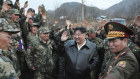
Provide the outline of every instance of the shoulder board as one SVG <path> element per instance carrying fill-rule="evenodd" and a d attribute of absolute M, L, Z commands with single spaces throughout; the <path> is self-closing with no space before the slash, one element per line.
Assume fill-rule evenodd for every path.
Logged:
<path fill-rule="evenodd" d="M 126 67 L 126 61 L 119 61 L 116 66 L 118 66 L 124 68 Z"/>
<path fill-rule="evenodd" d="M 0 56 L 5 62 L 10 62 L 12 61 L 8 58 L 4 56 Z"/>

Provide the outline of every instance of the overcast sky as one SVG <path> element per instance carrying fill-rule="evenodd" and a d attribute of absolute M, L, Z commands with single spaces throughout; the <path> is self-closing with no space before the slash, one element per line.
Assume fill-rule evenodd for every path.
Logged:
<path fill-rule="evenodd" d="M 53 10 L 57 8 L 62 4 L 66 2 L 80 2 L 81 4 L 81 0 L 19 0 L 20 2 L 21 7 L 23 7 L 23 6 L 25 2 L 25 1 L 29 1 L 28 2 L 29 5 L 27 9 L 29 8 L 33 8 L 36 10 L 36 14 L 38 10 L 37 10 L 39 5 L 44 4 L 47 10 Z M 85 5 L 89 6 L 93 6 L 97 7 L 101 9 L 106 9 L 113 5 L 118 3 L 122 1 L 123 0 L 83 0 L 85 1 Z M 15 0 L 11 0 L 14 2 L 15 2 Z"/>

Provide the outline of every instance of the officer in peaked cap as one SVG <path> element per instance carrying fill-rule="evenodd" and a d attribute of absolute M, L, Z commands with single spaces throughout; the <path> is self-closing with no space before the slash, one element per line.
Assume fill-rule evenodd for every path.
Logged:
<path fill-rule="evenodd" d="M 12 34 L 14 34 L 18 32 L 19 32 L 19 31 L 12 28 L 12 26 L 6 24 L 5 19 L 1 18 L 0 19 L 0 60 L 1 64 L 0 62 L 0 67 L 2 71 L 1 72 L 0 79 L 18 79 L 17 75 L 14 68 L 11 60 L 7 57 L 3 55 L 3 51 L 7 51 L 10 50 L 12 41 L 10 38 L 11 38 Z"/>
<path fill-rule="evenodd" d="M 101 73 L 100 78 L 101 79 L 137 79 L 138 70 L 139 68 L 138 63 L 134 55 L 131 51 L 127 45 L 127 43 L 129 36 L 133 34 L 133 31 L 128 28 L 125 26 L 119 23 L 115 22 L 108 22 L 105 26 L 105 28 L 104 26 L 106 33 L 107 31 L 107 35 L 106 38 L 108 39 L 108 43 L 109 49 L 112 54 L 110 58 L 106 64 L 106 66 L 103 72 Z"/>
<path fill-rule="evenodd" d="M 129 38 L 130 35 L 133 35 L 134 32 L 132 30 L 121 24 L 116 22 L 110 22 L 106 24 L 105 27 L 105 31 L 108 33 L 106 37 L 108 38 L 106 39 L 109 39 L 119 37 L 124 37 Z"/>

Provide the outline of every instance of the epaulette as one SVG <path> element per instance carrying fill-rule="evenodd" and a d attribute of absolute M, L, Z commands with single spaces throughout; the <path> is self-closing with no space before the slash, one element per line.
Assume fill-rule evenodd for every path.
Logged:
<path fill-rule="evenodd" d="M 12 61 L 8 58 L 4 56 L 0 55 L 1 58 L 6 62 L 10 62 Z"/>

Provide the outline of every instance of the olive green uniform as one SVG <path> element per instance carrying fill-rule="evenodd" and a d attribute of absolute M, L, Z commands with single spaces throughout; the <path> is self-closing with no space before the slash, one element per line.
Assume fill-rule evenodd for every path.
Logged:
<path fill-rule="evenodd" d="M 106 68 L 105 69 L 103 73 L 102 71 L 102 79 L 136 79 L 136 77 L 139 67 L 138 68 L 138 63 L 134 55 L 129 48 L 124 49 L 123 51 L 119 52 L 120 53 L 116 55 L 112 55 L 109 60 L 106 64 Z"/>
<path fill-rule="evenodd" d="M 31 53 L 30 54 L 28 53 L 27 57 L 26 55 L 26 60 L 28 64 L 29 68 L 33 69 L 31 68 L 35 67 L 36 70 L 35 71 L 34 79 L 51 79 L 51 74 L 54 66 L 52 54 L 52 46 L 53 42 L 50 40 L 47 41 L 47 43 L 44 43 L 40 40 L 42 39 L 37 39 L 33 41 L 31 47 L 27 50 Z"/>
<path fill-rule="evenodd" d="M 0 72 L 1 70 L 0 75 L 0 79 L 18 79 L 17 75 L 13 66 L 13 64 L 11 60 L 7 57 L 2 55 L 2 51 L 0 48 Z"/>

